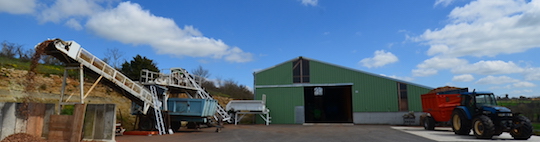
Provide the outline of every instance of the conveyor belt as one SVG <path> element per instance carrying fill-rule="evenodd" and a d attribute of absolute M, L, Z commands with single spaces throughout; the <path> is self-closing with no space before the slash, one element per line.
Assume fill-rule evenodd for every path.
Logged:
<path fill-rule="evenodd" d="M 52 56 L 69 65 L 72 64 L 78 64 L 82 65 L 86 69 L 85 72 L 89 70 L 98 75 L 102 76 L 109 82 L 115 84 L 119 88 L 126 92 L 123 95 L 135 102 L 141 103 L 143 107 L 142 111 L 145 115 L 149 108 L 152 107 L 156 109 L 161 109 L 155 105 L 152 96 L 151 92 L 140 84 L 136 83 L 118 71 L 96 57 L 86 50 L 82 48 L 79 44 L 74 41 L 63 41 L 59 39 L 55 39 L 50 42 L 51 40 L 43 42 L 42 44 L 48 44 L 45 49 L 45 53 Z"/>

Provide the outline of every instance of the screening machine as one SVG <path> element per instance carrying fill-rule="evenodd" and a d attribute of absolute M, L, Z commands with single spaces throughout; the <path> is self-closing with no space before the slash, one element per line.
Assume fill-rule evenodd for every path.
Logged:
<path fill-rule="evenodd" d="M 266 97 L 264 94 L 262 100 L 233 100 L 229 102 L 226 106 L 226 110 L 229 112 L 234 114 L 234 121 L 235 125 L 247 114 L 257 114 L 264 120 L 266 125 L 269 125 L 271 117 L 269 115 L 270 110 L 266 107 L 265 102 L 266 104 Z"/>

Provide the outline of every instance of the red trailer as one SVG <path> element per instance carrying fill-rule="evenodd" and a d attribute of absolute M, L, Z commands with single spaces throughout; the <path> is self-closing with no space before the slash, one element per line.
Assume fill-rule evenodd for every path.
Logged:
<path fill-rule="evenodd" d="M 451 115 L 453 110 L 456 106 L 460 105 L 461 100 L 460 93 L 463 92 L 468 92 L 467 88 L 443 87 L 433 89 L 433 90 L 426 94 L 421 95 L 422 105 L 423 112 L 426 112 L 420 117 L 420 121 L 426 130 L 433 130 L 436 124 L 443 125 L 450 121 Z"/>

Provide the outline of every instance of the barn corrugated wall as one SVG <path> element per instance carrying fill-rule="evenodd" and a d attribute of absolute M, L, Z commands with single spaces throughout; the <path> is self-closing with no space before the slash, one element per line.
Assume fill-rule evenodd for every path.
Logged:
<path fill-rule="evenodd" d="M 254 75 L 255 79 L 255 85 L 277 85 L 288 84 L 292 84 L 293 80 L 292 69 L 292 62 L 287 62 L 274 67 L 273 67 L 258 73 Z"/>
<path fill-rule="evenodd" d="M 396 81 L 391 80 L 368 74 L 360 73 L 360 72 L 331 65 L 315 61 L 310 61 L 310 75 L 312 84 L 341 83 L 353 83 L 352 91 L 353 107 L 353 112 L 374 112 L 397 111 L 398 107 L 397 100 L 398 98 L 396 85 Z"/>
<path fill-rule="evenodd" d="M 420 87 L 413 85 L 408 84 L 410 85 L 407 86 L 408 90 L 407 89 L 409 98 L 408 96 L 409 111 L 422 112 L 422 110 L 421 97 L 420 99 L 421 94 L 425 94 L 429 92 L 431 89 Z"/>
<path fill-rule="evenodd" d="M 295 106 L 304 106 L 304 98 L 303 87 L 286 87 L 282 88 L 261 88 L 257 89 L 256 99 L 260 101 L 262 94 L 266 94 L 266 105 L 270 110 L 270 115 L 272 123 L 277 124 L 294 124 L 295 116 Z M 257 122 L 263 122 L 259 117 Z"/>
<path fill-rule="evenodd" d="M 407 84 L 408 101 L 409 111 L 414 111 L 418 112 L 422 111 L 420 95 L 428 92 L 431 88 L 381 76 L 374 74 L 339 66 L 308 59 L 310 70 L 310 84 L 331 84 L 352 83 L 352 102 L 353 112 L 398 112 L 399 108 L 398 98 L 398 82 Z M 255 99 L 261 99 L 262 94 L 267 94 L 267 105 L 271 111 L 272 123 L 276 124 L 290 124 L 294 123 L 294 107 L 304 105 L 303 91 L 303 87 L 261 87 L 256 87 L 263 85 L 301 85 L 292 83 L 292 62 L 295 60 L 291 60 L 265 70 L 254 73 L 255 87 Z"/>

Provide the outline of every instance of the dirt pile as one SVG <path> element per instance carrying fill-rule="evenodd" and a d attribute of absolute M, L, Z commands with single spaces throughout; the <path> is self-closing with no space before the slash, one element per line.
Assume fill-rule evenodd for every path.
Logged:
<path fill-rule="evenodd" d="M 455 87 L 449 86 L 446 86 L 442 87 L 436 88 L 428 92 L 428 94 L 433 93 L 443 92 L 446 91 L 455 90 L 464 89 L 462 88 Z"/>
<path fill-rule="evenodd" d="M 13 134 L 3 139 L 1 142 L 46 142 L 46 141 L 41 139 L 41 138 L 24 133 L 15 133 L 17 134 Z"/>

